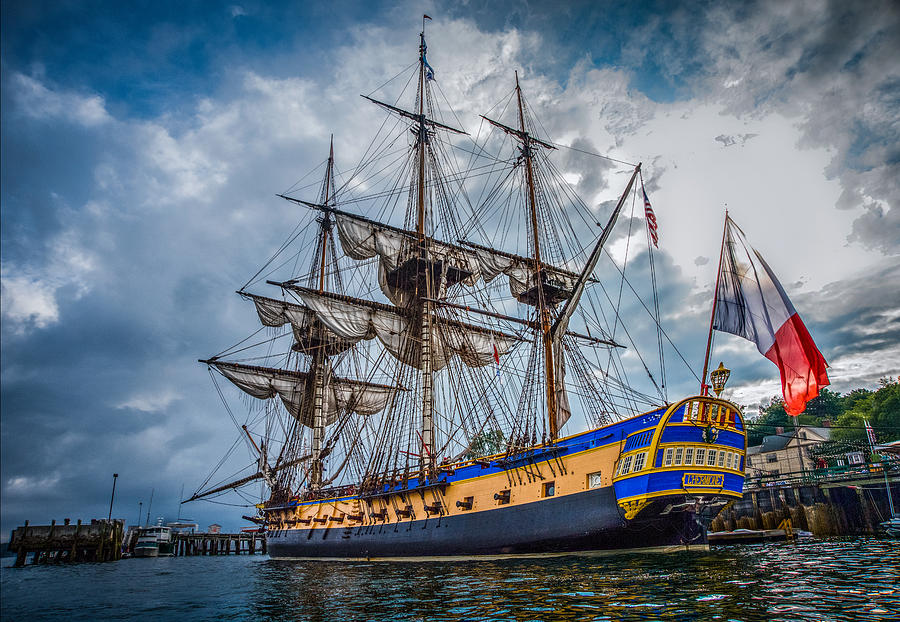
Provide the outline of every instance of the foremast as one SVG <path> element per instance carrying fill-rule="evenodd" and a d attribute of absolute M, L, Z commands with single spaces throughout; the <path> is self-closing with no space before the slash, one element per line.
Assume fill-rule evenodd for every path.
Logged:
<path fill-rule="evenodd" d="M 299 483 L 312 492 L 324 486 L 324 462 L 331 450 L 325 444 L 326 427 L 337 421 L 341 413 L 352 412 L 361 415 L 371 415 L 383 409 L 392 398 L 394 387 L 353 379 L 338 378 L 333 372 L 332 357 L 342 354 L 353 345 L 326 328 L 309 307 L 245 292 L 242 288 L 238 293 L 255 304 L 262 326 L 275 327 L 290 325 L 295 340 L 285 365 L 281 367 L 261 367 L 223 360 L 218 356 L 202 360 L 247 394 L 262 400 L 279 397 L 293 420 L 274 466 L 269 466 L 266 443 L 257 444 L 245 425 L 243 429 L 258 456 L 258 473 L 194 495 L 191 500 L 217 493 L 263 478 L 272 490 L 272 500 L 279 501 L 291 493 L 296 467 L 306 464 L 305 477 Z M 326 209 L 317 221 L 320 226 L 316 240 L 316 248 L 306 282 L 310 289 L 321 294 L 327 290 L 329 276 L 338 290 L 343 288 L 335 254 L 333 259 L 334 269 L 329 268 L 328 255 L 335 253 L 333 213 Z M 333 136 L 319 199 L 323 207 L 333 207 L 335 199 Z M 302 456 L 304 428 L 311 429 L 309 452 Z M 308 365 L 301 370 L 301 355 L 307 355 Z M 285 289 L 287 284 L 270 282 Z M 296 365 L 290 364 L 296 354 Z"/>

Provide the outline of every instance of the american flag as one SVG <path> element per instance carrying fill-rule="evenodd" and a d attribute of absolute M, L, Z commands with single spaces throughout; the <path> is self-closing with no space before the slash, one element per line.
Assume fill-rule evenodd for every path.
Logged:
<path fill-rule="evenodd" d="M 651 239 L 655 247 L 658 248 L 658 226 L 656 218 L 645 190 L 642 187 L 642 191 L 644 198 L 645 217 L 647 222 L 648 230 Z"/>
<path fill-rule="evenodd" d="M 870 444 L 874 451 L 874 446 L 876 445 L 876 441 L 873 429 L 867 420 L 864 420 L 867 437 Z"/>

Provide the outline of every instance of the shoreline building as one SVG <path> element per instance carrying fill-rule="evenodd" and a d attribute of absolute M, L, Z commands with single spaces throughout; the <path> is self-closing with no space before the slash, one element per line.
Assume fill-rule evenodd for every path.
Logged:
<path fill-rule="evenodd" d="M 812 471 L 817 467 L 816 460 L 811 456 L 810 447 L 831 440 L 831 431 L 829 427 L 798 426 L 800 427 L 786 431 L 781 427 L 776 428 L 776 434 L 765 436 L 761 445 L 747 448 L 747 473 L 748 483 L 757 481 L 762 478 L 775 478 L 779 475 L 789 475 Z M 863 456 L 859 455 L 860 461 L 863 461 Z"/>

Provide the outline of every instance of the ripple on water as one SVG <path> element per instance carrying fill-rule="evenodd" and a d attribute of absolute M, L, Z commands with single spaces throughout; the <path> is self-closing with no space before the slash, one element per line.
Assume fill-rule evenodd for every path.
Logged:
<path fill-rule="evenodd" d="M 632 620 L 654 619 L 747 621 L 760 619 L 805 620 L 889 619 L 900 611 L 897 569 L 900 565 L 900 548 L 892 542 L 875 539 L 842 539 L 800 544 L 754 545 L 713 549 L 709 553 L 483 561 L 460 563 L 355 564 L 284 562 L 258 557 L 230 557 L 127 560 L 113 564 L 82 564 L 70 567 L 3 568 L 0 583 L 0 618 L 79 622 L 84 620 L 175 619 L 188 621 L 328 619 L 405 620 L 549 620 L 553 619 Z"/>

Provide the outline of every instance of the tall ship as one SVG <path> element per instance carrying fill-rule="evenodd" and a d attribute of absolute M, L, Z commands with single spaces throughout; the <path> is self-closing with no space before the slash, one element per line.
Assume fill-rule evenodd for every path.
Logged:
<path fill-rule="evenodd" d="M 467 133 L 447 104 L 428 59 L 423 20 L 417 62 L 383 88 L 405 84 L 399 96 L 363 96 L 383 112 L 383 122 L 355 169 L 339 174 L 332 146 L 315 194 L 302 185 L 278 195 L 302 212 L 301 222 L 266 265 L 236 293 L 254 306 L 261 325 L 253 335 L 215 356 L 203 359 L 241 439 L 253 461 L 246 474 L 217 481 L 212 474 L 187 502 L 237 492 L 251 501 L 253 487 L 265 495 L 248 519 L 265 527 L 269 553 L 273 558 L 376 559 L 565 554 L 626 549 L 665 550 L 707 547 L 707 527 L 723 506 L 742 494 L 747 433 L 739 406 L 718 397 L 724 375 L 719 369 L 714 397 L 702 377 L 700 394 L 668 400 L 658 297 L 648 302 L 634 292 L 634 278 L 656 287 L 650 238 L 631 280 L 625 272 L 629 253 L 614 232 L 619 215 L 644 207 L 640 164 L 624 166 L 604 159 L 598 170 L 621 185 L 612 199 L 590 208 L 574 189 L 580 185 L 552 159 L 561 150 L 535 118 L 516 76 L 510 76 L 508 97 L 481 116 L 477 136 Z M 239 388 L 250 407 L 243 422 L 229 404 L 233 392 L 222 379 Z M 634 344 L 637 333 L 659 338 L 652 357 L 641 355 Z M 650 392 L 637 390 L 627 378 L 637 369 Z M 637 318 L 637 330 L 624 324 Z"/>

